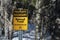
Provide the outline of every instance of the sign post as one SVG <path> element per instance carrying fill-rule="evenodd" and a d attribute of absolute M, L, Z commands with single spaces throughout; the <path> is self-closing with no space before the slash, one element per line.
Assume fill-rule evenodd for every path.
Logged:
<path fill-rule="evenodd" d="M 13 16 L 13 30 L 15 30 L 19 31 L 19 35 L 17 36 L 19 36 L 19 40 L 22 40 L 22 36 L 23 32 L 24 31 L 28 30 L 28 16 L 27 9 L 16 9 L 15 11 L 14 9 Z"/>
<path fill-rule="evenodd" d="M 19 40 L 22 40 L 22 37 L 23 31 L 20 30 L 18 36 L 19 36 Z"/>

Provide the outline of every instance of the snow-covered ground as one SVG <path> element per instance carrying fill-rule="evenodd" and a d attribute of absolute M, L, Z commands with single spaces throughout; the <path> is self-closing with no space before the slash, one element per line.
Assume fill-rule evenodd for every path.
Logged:
<path fill-rule="evenodd" d="M 29 24 L 29 28 L 28 31 L 23 31 L 22 37 L 23 35 L 22 40 L 35 40 L 35 28 L 33 27 L 36 27 L 32 24 Z M 19 40 L 19 39 L 18 35 L 19 31 L 17 31 L 13 33 L 13 37 L 12 40 Z M 44 40 L 50 40 L 51 38 L 50 34 L 48 33 L 50 32 L 47 32 L 45 37 Z M 38 38 L 37 36 L 38 40 L 40 39 L 39 35 L 40 36 L 39 34 L 41 33 L 38 33 Z"/>
<path fill-rule="evenodd" d="M 18 40 L 18 37 L 16 37 L 11 40 Z"/>
<path fill-rule="evenodd" d="M 25 33 L 21 36 L 23 36 L 22 40 L 35 40 L 35 31 L 34 30 L 29 33 Z M 11 40 L 19 40 L 19 39 L 18 35 L 17 37 L 15 37 Z M 14 35 L 16 36 L 18 33 L 19 32 L 15 32 Z"/>
<path fill-rule="evenodd" d="M 35 31 L 33 30 L 29 33 L 25 33 L 21 36 L 23 36 L 22 39 L 23 40 L 35 40 Z M 44 38 L 44 40 L 51 40 L 51 36 L 47 34 L 47 37 Z M 18 35 L 17 37 L 12 38 L 12 40 L 19 40 L 19 39 Z M 37 36 L 38 40 L 40 39 L 39 34 L 38 32 L 38 38 Z M 18 31 L 17 33 L 16 31 L 14 35 L 17 35 Z"/>
<path fill-rule="evenodd" d="M 19 40 L 18 37 L 16 37 L 11 40 Z M 30 39 L 26 38 L 22 38 L 22 40 L 32 40 Z"/>

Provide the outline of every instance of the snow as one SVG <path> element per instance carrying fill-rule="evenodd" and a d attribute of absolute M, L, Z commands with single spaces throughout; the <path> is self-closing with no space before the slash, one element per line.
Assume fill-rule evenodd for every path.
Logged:
<path fill-rule="evenodd" d="M 16 37 L 11 40 L 19 40 L 18 37 Z M 22 40 L 31 40 L 27 38 L 26 38 L 22 38 Z"/>
<path fill-rule="evenodd" d="M 16 37 L 11 40 L 18 40 L 18 37 Z"/>

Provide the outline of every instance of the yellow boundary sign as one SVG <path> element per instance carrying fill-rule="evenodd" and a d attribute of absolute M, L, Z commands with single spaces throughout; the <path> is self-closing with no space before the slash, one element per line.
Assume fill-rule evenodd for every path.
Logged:
<path fill-rule="evenodd" d="M 13 30 L 28 30 L 28 16 L 27 9 L 16 9 L 18 10 L 14 10 L 13 13 Z"/>

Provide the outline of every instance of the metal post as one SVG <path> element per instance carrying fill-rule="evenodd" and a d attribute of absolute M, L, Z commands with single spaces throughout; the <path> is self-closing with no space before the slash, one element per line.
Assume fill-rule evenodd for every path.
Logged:
<path fill-rule="evenodd" d="M 20 29 L 19 33 L 18 37 L 19 35 L 19 40 L 23 40 L 22 39 L 23 30 L 22 32 Z"/>

